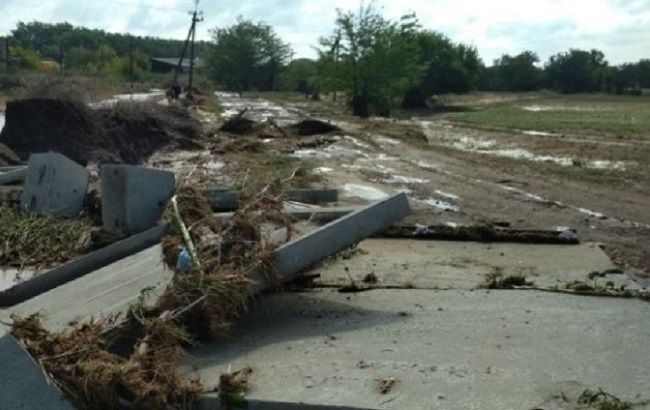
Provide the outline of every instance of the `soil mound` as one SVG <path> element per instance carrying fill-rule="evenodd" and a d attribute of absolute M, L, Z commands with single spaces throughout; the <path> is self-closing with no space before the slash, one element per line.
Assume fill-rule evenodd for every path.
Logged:
<path fill-rule="evenodd" d="M 193 141 L 201 136 L 201 127 L 199 122 L 192 118 L 185 109 L 174 107 L 162 107 L 144 104 L 95 110 L 91 110 L 81 103 L 57 99 L 36 98 L 11 101 L 6 104 L 6 124 L 0 136 L 0 141 L 14 151 L 21 159 L 26 160 L 31 153 L 53 151 L 61 153 L 73 160 L 82 164 L 89 162 L 138 164 L 144 161 L 160 147 L 176 143 L 186 148 L 197 144 Z"/>

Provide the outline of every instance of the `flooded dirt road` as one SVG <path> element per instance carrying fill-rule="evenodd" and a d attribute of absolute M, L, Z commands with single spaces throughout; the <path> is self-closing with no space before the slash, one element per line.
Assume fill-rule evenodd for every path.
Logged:
<path fill-rule="evenodd" d="M 580 171 L 589 168 L 609 167 L 613 173 L 634 166 L 634 163 L 612 161 L 608 158 L 596 158 L 579 164 L 570 150 L 566 153 L 544 154 L 544 148 L 538 140 L 528 144 L 517 143 L 523 136 L 505 135 L 498 140 L 499 134 L 451 125 L 443 119 L 434 118 L 405 121 L 367 120 L 337 117 L 335 121 L 343 130 L 333 136 L 333 144 L 296 150 L 290 155 L 312 161 L 315 165 L 315 172 L 320 174 L 330 186 L 338 188 L 350 202 L 376 200 L 397 192 L 407 192 L 417 213 L 410 218 L 415 222 L 460 224 L 475 223 L 495 223 L 516 228 L 557 229 L 568 227 L 577 229 L 583 240 L 601 243 L 608 255 L 618 264 L 640 274 L 650 273 L 650 213 L 650 189 L 644 186 L 599 184 L 572 178 L 564 178 L 558 173 L 547 173 L 530 165 L 541 161 L 545 165 Z M 231 97 L 228 101 L 226 115 L 233 115 L 245 106 L 261 117 L 272 117 L 274 112 L 310 114 L 305 105 L 277 105 L 264 100 L 247 99 L 239 100 Z M 399 136 L 399 126 L 420 128 L 425 142 L 420 144 Z M 537 135 L 527 135 L 528 139 L 545 138 Z M 382 134 L 383 127 L 391 131 Z"/>

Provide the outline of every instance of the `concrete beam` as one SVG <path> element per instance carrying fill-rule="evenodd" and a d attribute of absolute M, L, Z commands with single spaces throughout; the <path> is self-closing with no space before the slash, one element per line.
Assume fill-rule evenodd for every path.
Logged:
<path fill-rule="evenodd" d="M 297 220 L 310 220 L 321 223 L 327 223 L 348 215 L 360 209 L 358 206 L 348 206 L 344 207 L 329 207 L 307 208 L 285 208 L 282 212 Z M 219 213 L 215 215 L 217 218 L 226 220 L 232 217 L 234 213 L 229 212 L 227 213 Z"/>
<path fill-rule="evenodd" d="M 280 281 L 289 281 L 298 274 L 321 260 L 387 228 L 410 214 L 411 210 L 407 197 L 404 193 L 400 193 L 368 206 L 330 223 L 318 229 L 303 237 L 290 242 L 277 249 L 271 257 Z M 260 279 L 262 287 L 267 286 L 266 279 Z"/>
<path fill-rule="evenodd" d="M 228 189 L 208 189 L 201 191 L 202 193 L 209 203 L 213 211 L 218 212 L 229 212 L 237 210 L 239 206 L 239 196 L 238 192 Z"/>
<path fill-rule="evenodd" d="M 169 225 L 161 225 L 153 228 L 120 241 L 87 255 L 81 257 L 30 279 L 0 293 L 0 307 L 12 306 L 32 298 L 119 260 L 137 253 L 160 242 L 167 231 Z"/>
<path fill-rule="evenodd" d="M 47 153 L 45 154 L 34 154 L 30 156 L 21 202 L 21 207 L 29 212 L 66 217 L 77 217 L 83 208 L 89 180 L 89 173 L 86 168 L 58 153 Z"/>
<path fill-rule="evenodd" d="M 235 211 L 239 206 L 239 192 L 228 188 L 217 188 L 215 189 L 208 189 L 201 191 L 208 201 L 215 212 L 228 212 Z M 287 191 L 283 196 L 284 199 L 309 204 L 317 204 L 338 202 L 338 190 L 332 189 L 302 189 Z"/>
<path fill-rule="evenodd" d="M 101 170 L 102 216 L 104 230 L 111 232 L 121 232 L 130 234 L 142 232 L 156 225 L 175 189 L 175 175 L 171 172 L 163 171 L 128 165 L 102 165 Z"/>
<path fill-rule="evenodd" d="M 300 202 L 308 204 L 317 204 L 338 202 L 338 190 L 334 189 L 301 189 L 299 190 L 290 190 L 285 193 L 284 198 L 288 200 Z"/>
<path fill-rule="evenodd" d="M 363 408 L 346 406 L 324 405 L 285 402 L 281 402 L 261 400 L 247 400 L 244 407 L 239 407 L 235 405 L 223 405 L 221 399 L 217 393 L 211 393 L 200 396 L 195 410 L 236 410 L 240 409 L 257 410 L 375 410 L 380 408 Z"/>
<path fill-rule="evenodd" d="M 0 185 L 13 184 L 11 183 L 21 182 L 25 180 L 27 173 L 27 167 L 19 167 L 14 169 L 9 169 L 6 171 L 0 171 Z"/>
<path fill-rule="evenodd" d="M 64 395 L 50 379 L 46 377 L 45 373 L 24 348 L 13 336 L 7 334 L 0 339 L 0 363 L 2 363 L 2 371 L 0 371 L 0 409 L 14 410 L 25 409 L 74 410 L 73 406 L 67 401 Z"/>

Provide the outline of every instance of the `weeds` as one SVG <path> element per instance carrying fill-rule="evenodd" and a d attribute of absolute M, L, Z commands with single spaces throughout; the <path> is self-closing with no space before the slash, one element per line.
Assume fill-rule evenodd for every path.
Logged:
<path fill-rule="evenodd" d="M 29 215 L 6 204 L 0 206 L 0 265 L 20 269 L 27 267 L 44 268 L 66 262 L 84 253 L 92 245 L 91 232 L 93 228 L 92 221 L 86 217 L 75 219 L 66 219 L 49 216 L 37 216 Z"/>

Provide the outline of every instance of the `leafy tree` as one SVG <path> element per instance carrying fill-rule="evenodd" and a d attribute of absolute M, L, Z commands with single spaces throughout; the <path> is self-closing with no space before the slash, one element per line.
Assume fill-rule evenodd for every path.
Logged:
<path fill-rule="evenodd" d="M 406 108 L 413 108 L 424 107 L 431 96 L 453 92 L 466 92 L 476 88 L 483 65 L 475 48 L 461 44 L 455 44 L 442 34 L 430 31 L 423 31 L 416 34 L 417 44 L 419 50 L 420 64 L 425 67 L 424 75 L 420 83 L 409 89 L 403 99 L 402 106 Z"/>
<path fill-rule="evenodd" d="M 406 90 L 418 82 L 422 75 L 422 68 L 419 63 L 416 35 L 418 28 L 418 22 L 415 15 L 405 15 L 398 21 L 390 21 L 383 18 L 371 3 L 367 6 L 361 6 L 358 13 L 339 11 L 336 23 L 337 28 L 332 36 L 321 40 L 320 59 L 322 66 L 321 72 L 325 77 L 325 83 L 339 85 L 347 92 L 354 115 L 366 117 L 373 113 L 387 117 L 394 100 L 403 96 Z"/>
<path fill-rule="evenodd" d="M 241 92 L 255 88 L 261 90 L 272 90 L 283 66 L 292 54 L 291 48 L 281 40 L 270 26 L 263 23 L 255 23 L 245 20 L 240 17 L 237 23 L 231 27 L 211 30 L 213 43 L 206 53 L 206 68 L 213 82 L 223 85 L 229 89 Z"/>
<path fill-rule="evenodd" d="M 300 92 L 308 95 L 316 91 L 317 91 L 316 79 L 317 73 L 317 65 L 315 61 L 307 58 L 300 58 L 292 61 L 283 68 L 278 80 L 277 89 L 284 91 L 291 91 Z"/>
<path fill-rule="evenodd" d="M 541 70 L 534 65 L 539 62 L 538 56 L 534 53 L 530 51 L 526 51 L 514 57 L 506 54 L 494 62 L 494 67 L 493 71 L 494 79 L 494 86 L 497 90 L 506 91 L 533 91 L 540 88 L 541 74 Z"/>
<path fill-rule="evenodd" d="M 545 68 L 545 73 L 547 84 L 550 88 L 565 93 L 574 93 L 599 91 L 603 90 L 608 69 L 608 64 L 605 60 L 603 53 L 597 50 L 586 51 L 582 50 L 572 49 L 570 51 L 557 54 L 551 57 Z"/>
<path fill-rule="evenodd" d="M 12 67 L 20 69 L 29 70 L 36 70 L 39 68 L 40 60 L 38 54 L 34 50 L 18 46 L 10 47 L 10 59 Z"/>

